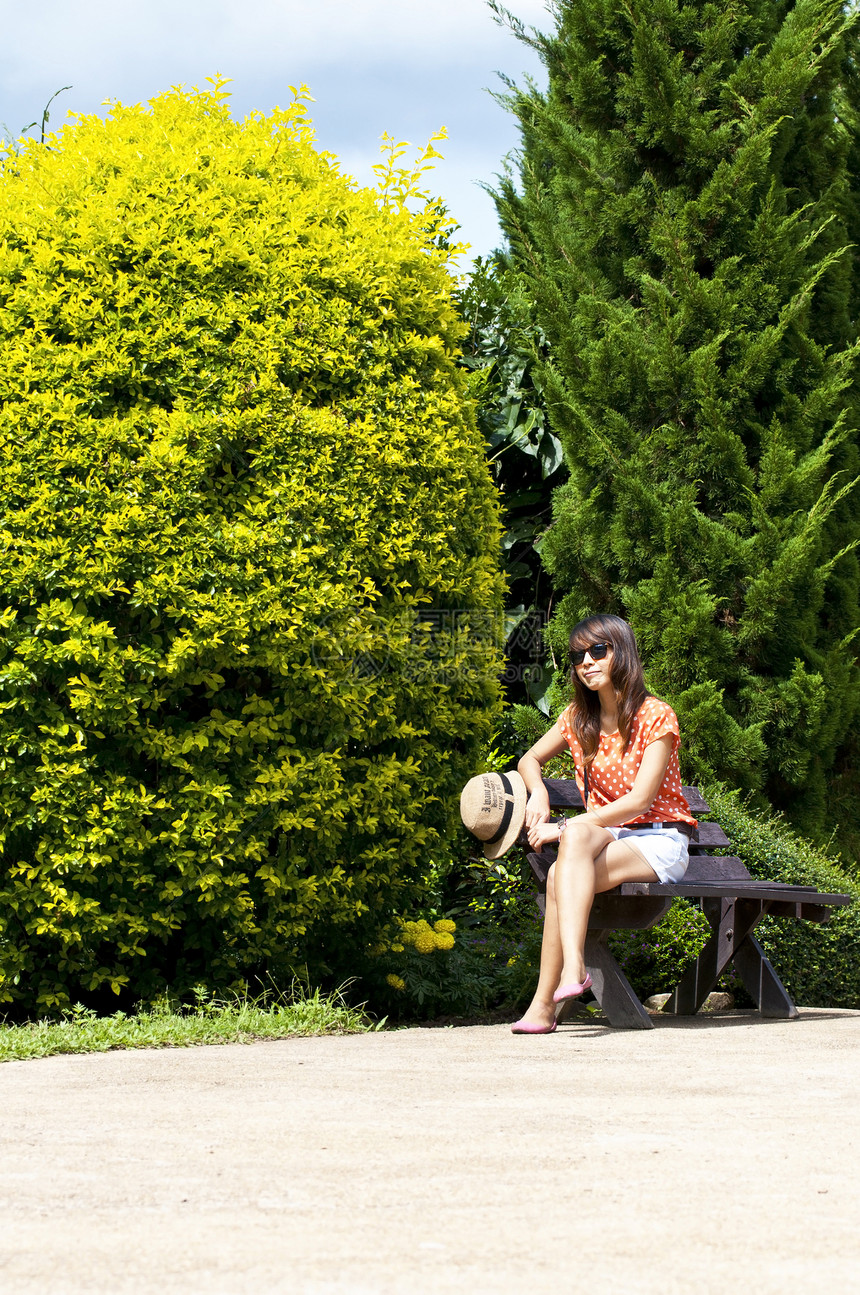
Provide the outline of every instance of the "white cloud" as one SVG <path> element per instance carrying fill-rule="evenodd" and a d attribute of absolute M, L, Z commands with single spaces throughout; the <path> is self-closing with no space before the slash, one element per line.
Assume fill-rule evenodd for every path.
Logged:
<path fill-rule="evenodd" d="M 354 169 L 366 183 L 382 131 L 422 144 L 442 124 L 451 132 L 438 178 L 439 188 L 477 250 L 486 250 L 499 240 L 491 203 L 474 182 L 490 179 L 517 138 L 514 123 L 481 88 L 494 85 L 497 68 L 517 78 L 524 69 L 537 70 L 537 57 L 497 24 L 484 0 L 72 0 L 41 0 L 37 22 L 24 4 L 4 4 L 0 53 L 0 118 L 14 133 L 39 116 L 45 103 L 60 86 L 73 85 L 51 108 L 51 129 L 61 125 L 67 110 L 96 113 L 107 99 L 131 103 L 147 100 L 174 84 L 197 85 L 216 72 L 231 77 L 232 109 L 237 116 L 290 100 L 289 83 L 308 82 L 317 101 L 311 108 L 321 145 L 348 159 L 367 159 Z M 543 0 L 509 0 L 509 5 L 528 25 L 550 26 Z"/>
<path fill-rule="evenodd" d="M 491 62 L 510 53 L 513 38 L 497 25 L 484 0 L 315 0 L 179 0 L 127 0 L 119 5 L 113 0 L 43 0 L 37 23 L 25 5 L 5 8 L 0 66 L 6 93 L 38 79 L 42 84 L 63 84 L 73 78 L 111 84 L 164 68 L 183 79 L 219 71 L 239 77 L 252 71 L 265 77 L 286 70 L 299 79 L 309 79 L 313 69 L 339 64 L 389 64 L 393 58 L 407 64 Z M 512 7 L 526 22 L 547 22 L 542 0 L 516 0 Z"/>

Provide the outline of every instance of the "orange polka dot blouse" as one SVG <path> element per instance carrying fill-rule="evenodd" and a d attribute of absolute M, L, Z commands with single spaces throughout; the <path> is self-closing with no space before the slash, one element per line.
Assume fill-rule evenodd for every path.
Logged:
<path fill-rule="evenodd" d="M 629 745 L 625 753 L 621 733 L 601 734 L 599 748 L 589 769 L 589 793 L 592 806 L 607 805 L 632 790 L 646 745 L 668 734 L 673 736 L 673 747 L 666 773 L 651 808 L 629 822 L 640 823 L 667 821 L 681 821 L 698 826 L 683 795 L 677 754 L 680 744 L 679 728 L 676 714 L 669 705 L 656 697 L 648 696 L 634 718 Z M 572 726 L 569 709 L 562 714 L 557 725 L 573 756 L 578 789 L 584 794 L 583 753 Z"/>

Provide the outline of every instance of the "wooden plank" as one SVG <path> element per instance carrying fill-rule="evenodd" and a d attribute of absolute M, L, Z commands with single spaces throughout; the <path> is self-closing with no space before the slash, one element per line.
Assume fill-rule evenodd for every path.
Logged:
<path fill-rule="evenodd" d="M 690 857 L 687 870 L 682 880 L 682 884 L 689 884 L 701 880 L 712 882 L 725 880 L 730 881 L 750 878 L 750 872 L 739 858 L 732 856 L 715 856 L 702 855 Z"/>
<path fill-rule="evenodd" d="M 769 908 L 769 916 L 774 916 L 788 918 L 800 919 L 802 915 L 801 910 L 803 906 L 800 902 L 774 901 Z"/>
<path fill-rule="evenodd" d="M 707 849 L 728 848 L 731 843 L 723 829 L 718 823 L 699 820 L 698 828 L 690 844 L 691 851 L 701 851 Z"/>
<path fill-rule="evenodd" d="M 654 925 L 668 913 L 673 901 L 671 897 L 649 896 L 624 896 L 611 892 L 595 896 L 589 917 L 588 930 L 647 929 Z"/>
<path fill-rule="evenodd" d="M 544 783 L 549 793 L 550 807 L 554 810 L 561 810 L 570 808 L 582 810 L 584 808 L 581 794 L 576 786 L 576 782 L 572 779 L 543 779 Z"/>
<path fill-rule="evenodd" d="M 693 786 L 683 786 L 682 791 L 687 802 L 694 817 L 699 818 L 704 814 L 710 813 L 710 808 L 708 804 L 697 787 Z"/>
<path fill-rule="evenodd" d="M 826 923 L 831 918 L 831 912 L 829 907 L 815 903 L 801 903 L 799 917 L 803 920 L 810 921 L 816 923 Z"/>
<path fill-rule="evenodd" d="M 750 933 L 735 951 L 732 961 L 740 975 L 745 987 L 756 1002 L 763 1016 L 781 1019 L 793 1019 L 798 1017 L 799 1013 L 758 941 Z M 749 901 L 738 901 L 737 907 L 739 919 L 744 922 L 745 917 L 740 910 Z"/>
<path fill-rule="evenodd" d="M 790 891 L 807 896 L 818 893 L 814 886 L 806 886 L 753 877 L 748 874 L 735 877 L 729 877 L 719 881 L 710 879 L 706 876 L 700 879 L 694 879 L 693 884 L 699 884 L 705 887 L 725 884 L 728 888 L 744 891 L 752 887 L 777 891 Z M 679 886 L 688 884 L 687 875 L 677 884 Z M 651 883 L 655 885 L 662 883 Z"/>
<path fill-rule="evenodd" d="M 832 894 L 817 892 L 814 888 L 810 888 L 811 893 L 814 897 L 815 905 L 826 905 L 832 907 L 837 907 L 848 906 L 856 902 L 854 896 L 840 893 Z M 819 920 L 813 917 L 811 920 Z"/>
<path fill-rule="evenodd" d="M 657 883 L 652 884 L 650 894 L 671 894 L 686 898 L 695 899 L 710 897 L 748 898 L 763 901 L 776 901 L 791 902 L 810 898 L 810 893 L 789 889 L 785 892 L 775 893 L 776 888 L 772 886 L 763 886 L 753 883 L 745 886 L 741 881 L 734 883 L 728 882 L 711 885 L 701 882 L 688 886 L 680 885 L 672 887 L 665 887 Z"/>
<path fill-rule="evenodd" d="M 736 926 L 735 901 L 730 897 L 715 897 L 703 900 L 702 908 L 711 926 L 711 935 L 698 957 L 687 966 L 680 981 L 662 1010 L 668 1014 L 681 1015 L 693 1015 L 701 1008 L 732 956 L 735 942 Z M 749 933 L 745 930 L 739 934 L 743 938 Z"/>
<path fill-rule="evenodd" d="M 823 904 L 799 901 L 789 902 L 778 900 L 770 904 L 768 915 L 783 918 L 791 918 L 819 923 L 824 923 L 828 921 L 831 915 L 830 908 Z"/>
<path fill-rule="evenodd" d="M 527 854 L 527 860 L 538 882 L 541 892 L 545 890 L 547 877 L 549 869 L 555 859 L 555 855 L 544 852 L 531 852 Z"/>
<path fill-rule="evenodd" d="M 851 902 L 851 896 L 821 896 L 812 888 L 803 888 L 750 880 L 740 880 L 710 883 L 702 881 L 688 885 L 684 882 L 673 884 L 634 882 L 624 883 L 616 890 L 623 895 L 652 895 L 675 896 L 692 899 L 716 897 L 746 898 L 776 902 L 803 902 L 814 900 L 816 904 L 840 906 Z"/>
<path fill-rule="evenodd" d="M 583 804 L 581 795 L 573 778 L 567 779 L 543 779 L 549 793 L 550 805 L 552 809 L 563 809 L 567 808 L 582 809 Z M 708 805 L 697 787 L 685 786 L 681 789 L 695 818 L 710 812 Z"/>
<path fill-rule="evenodd" d="M 585 964 L 593 980 L 592 991 L 611 1026 L 618 1029 L 653 1029 L 654 1024 L 645 1008 L 643 1007 L 605 941 L 608 932 L 587 935 L 585 947 Z"/>

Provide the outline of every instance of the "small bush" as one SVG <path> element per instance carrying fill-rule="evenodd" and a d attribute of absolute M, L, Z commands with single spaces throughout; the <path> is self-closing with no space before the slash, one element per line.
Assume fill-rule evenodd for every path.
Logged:
<path fill-rule="evenodd" d="M 359 964 L 358 991 L 367 997 L 374 1013 L 396 1020 L 427 1019 L 443 1015 L 467 1016 L 482 1012 L 497 996 L 498 990 L 492 966 L 460 931 L 455 920 L 446 917 L 434 919 L 399 920 L 392 940 L 379 945 Z"/>
<path fill-rule="evenodd" d="M 515 847 L 502 859 L 487 861 L 476 848 L 474 841 L 463 828 L 454 839 L 451 855 L 430 865 L 429 877 L 433 906 L 427 917 L 414 921 L 400 921 L 394 938 L 377 946 L 356 968 L 356 989 L 376 1014 L 400 1020 L 428 1019 L 441 1016 L 475 1017 L 503 1006 L 513 1008 L 532 994 L 537 973 L 542 927 L 531 876 L 523 851 Z"/>
<path fill-rule="evenodd" d="M 613 933 L 607 943 L 637 994 L 643 999 L 653 994 L 669 992 L 676 986 L 689 962 L 696 958 L 706 942 L 710 929 L 707 919 L 698 907 L 685 899 L 676 899 L 666 916 L 654 927 L 644 930 L 624 930 Z"/>

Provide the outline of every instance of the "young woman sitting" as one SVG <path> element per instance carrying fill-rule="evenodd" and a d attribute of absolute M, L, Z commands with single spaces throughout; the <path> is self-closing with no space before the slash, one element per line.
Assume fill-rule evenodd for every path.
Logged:
<path fill-rule="evenodd" d="M 576 625 L 569 640 L 575 698 L 554 727 L 521 758 L 518 767 L 529 793 L 524 820 L 529 842 L 535 851 L 558 840 L 558 857 L 549 871 L 539 980 L 535 995 L 523 1018 L 512 1026 L 513 1033 L 552 1033 L 556 1027 L 556 1005 L 584 993 L 592 984 L 584 962 L 585 939 L 594 895 L 629 881 L 678 882 L 688 865 L 688 839 L 697 824 L 682 793 L 677 753 L 680 741 L 677 717 L 671 707 L 646 691 L 636 641 L 630 626 L 616 615 L 591 616 Z M 551 821 L 547 791 L 542 780 L 542 765 L 568 748 L 573 755 L 577 784 L 587 810 L 571 820 Z"/>

